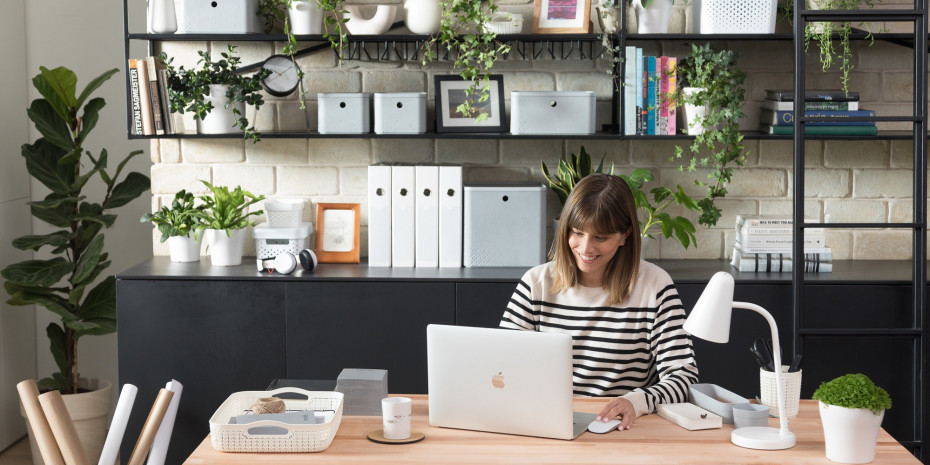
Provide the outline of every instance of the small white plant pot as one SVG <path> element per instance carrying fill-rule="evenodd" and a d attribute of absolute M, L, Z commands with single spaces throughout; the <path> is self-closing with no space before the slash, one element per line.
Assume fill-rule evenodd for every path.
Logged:
<path fill-rule="evenodd" d="M 291 32 L 296 35 L 315 35 L 322 34 L 322 28 L 323 12 L 316 0 L 297 0 L 292 2 L 291 6 L 288 10 L 289 21 Z"/>
<path fill-rule="evenodd" d="M 171 34 L 178 30 L 177 18 L 175 9 L 174 0 L 151 0 L 149 3 L 150 27 L 152 32 L 158 34 Z"/>
<path fill-rule="evenodd" d="M 344 17 L 348 20 L 345 25 L 349 32 L 354 35 L 376 35 L 386 33 L 391 27 L 395 16 L 397 5 L 378 5 L 374 16 L 368 19 L 364 18 L 362 14 L 360 5 L 344 5 Z"/>
<path fill-rule="evenodd" d="M 403 6 L 405 13 L 405 24 L 412 34 L 432 34 L 439 31 L 440 27 L 441 13 L 441 7 L 438 0 L 406 0 Z"/>
<path fill-rule="evenodd" d="M 238 117 L 233 111 L 233 107 L 237 108 L 241 116 L 245 116 L 245 106 L 244 102 L 233 102 L 227 109 L 225 93 L 228 86 L 224 85 L 210 85 L 210 94 L 205 97 L 205 101 L 210 101 L 214 108 L 201 120 L 196 120 L 197 124 L 197 132 L 201 134 L 219 134 L 240 133 L 244 132 L 237 125 Z"/>
<path fill-rule="evenodd" d="M 703 125 L 703 121 L 707 113 L 707 106 L 698 106 L 688 103 L 684 103 L 680 112 L 682 122 L 681 126 L 685 128 L 688 135 L 698 135 L 703 134 L 705 129 Z M 682 88 L 682 92 L 686 100 L 703 90 L 703 88 L 690 87 Z"/>
<path fill-rule="evenodd" d="M 212 266 L 237 266 L 241 264 L 245 235 L 245 228 L 242 229 L 230 230 L 228 237 L 226 230 L 205 229 L 204 233 L 207 241 Z"/>
<path fill-rule="evenodd" d="M 610 34 L 618 32 L 620 25 L 620 14 L 621 12 L 619 8 L 607 7 L 599 7 L 597 7 L 597 14 L 598 22 L 602 32 Z"/>
<path fill-rule="evenodd" d="M 644 7 L 641 0 L 633 0 L 633 5 L 637 16 L 638 34 L 663 34 L 668 32 L 669 20 L 670 13 L 673 0 L 653 0 L 649 7 Z"/>
<path fill-rule="evenodd" d="M 200 250 L 202 234 L 196 240 L 191 232 L 188 236 L 177 236 L 169 237 L 167 241 L 169 246 L 170 258 L 171 262 L 195 262 L 200 260 Z"/>
<path fill-rule="evenodd" d="M 853 409 L 825 404 L 819 401 L 819 409 L 824 432 L 826 454 L 826 458 L 835 462 L 851 464 L 862 464 L 869 463 L 874 460 L 878 434 L 884 414 L 884 409 L 878 416 L 868 409 Z"/>

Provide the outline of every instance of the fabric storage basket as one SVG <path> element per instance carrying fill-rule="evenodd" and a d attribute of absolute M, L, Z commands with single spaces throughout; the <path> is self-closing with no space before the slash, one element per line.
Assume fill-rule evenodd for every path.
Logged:
<path fill-rule="evenodd" d="M 304 201 L 300 200 L 280 200 L 274 201 L 270 200 L 266 200 L 264 204 L 264 208 L 269 227 L 274 228 L 295 228 L 300 226 Z"/>
<path fill-rule="evenodd" d="M 286 387 L 270 391 L 246 391 L 234 393 L 228 397 L 209 420 L 212 447 L 217 450 L 225 452 L 319 452 L 329 447 L 340 425 L 343 411 L 343 394 L 338 392 L 327 392 L 308 391 L 297 388 Z M 253 405 L 261 398 L 274 396 L 281 393 L 305 395 L 308 399 L 284 399 L 286 411 L 322 411 L 327 415 L 323 424 L 290 424 L 277 421 L 265 420 L 244 424 L 230 424 L 230 418 L 240 415 L 249 414 Z M 254 434 L 249 431 L 260 427 L 267 431 L 268 426 L 274 428 L 280 434 Z"/>
<path fill-rule="evenodd" d="M 253 237 L 256 242 L 256 257 L 260 259 L 271 259 L 284 252 L 289 252 L 295 255 L 299 254 L 304 249 L 308 248 L 310 231 L 312 224 L 308 222 L 300 223 L 297 227 L 291 228 L 279 228 L 271 227 L 267 222 L 255 226 L 253 230 Z"/>
<path fill-rule="evenodd" d="M 322 134 L 359 134 L 371 132 L 371 107 L 372 93 L 318 93 L 318 132 Z"/>
<path fill-rule="evenodd" d="M 591 91 L 512 91 L 511 96 L 511 134 L 593 134 L 595 130 L 595 93 Z"/>
<path fill-rule="evenodd" d="M 374 132 L 378 134 L 421 134 L 426 132 L 426 92 L 411 92 L 407 93 L 374 93 Z"/>
<path fill-rule="evenodd" d="M 706 34 L 770 34 L 774 33 L 777 14 L 777 0 L 692 0 L 692 9 L 693 23 L 698 29 L 697 33 Z"/>

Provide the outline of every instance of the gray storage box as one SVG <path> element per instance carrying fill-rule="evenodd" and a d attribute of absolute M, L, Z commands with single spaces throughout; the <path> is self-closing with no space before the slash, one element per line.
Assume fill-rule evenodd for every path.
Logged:
<path fill-rule="evenodd" d="M 546 234 L 544 217 L 546 209 L 545 194 L 546 186 L 537 183 L 527 184 L 464 185 L 464 240 L 463 261 L 465 267 L 531 267 L 545 262 L 545 242 Z"/>
<path fill-rule="evenodd" d="M 318 93 L 318 132 L 322 134 L 358 134 L 369 133 L 371 129 L 371 105 L 372 93 Z"/>
<path fill-rule="evenodd" d="M 178 33 L 222 33 L 229 34 L 262 33 L 262 26 L 261 19 L 257 16 L 258 0 L 180 0 L 177 11 Z"/>
<path fill-rule="evenodd" d="M 374 93 L 374 132 L 378 134 L 421 134 L 426 132 L 426 92 L 408 92 L 404 93 Z"/>
<path fill-rule="evenodd" d="M 381 407 L 381 400 L 388 396 L 388 371 L 381 369 L 370 369 L 344 368 L 338 376 L 335 391 L 344 393 L 343 415 L 380 416 L 382 412 Z"/>
<path fill-rule="evenodd" d="M 591 91 L 547 91 L 543 92 L 513 91 L 511 95 L 511 134 L 593 134 L 595 130 L 595 93 Z"/>

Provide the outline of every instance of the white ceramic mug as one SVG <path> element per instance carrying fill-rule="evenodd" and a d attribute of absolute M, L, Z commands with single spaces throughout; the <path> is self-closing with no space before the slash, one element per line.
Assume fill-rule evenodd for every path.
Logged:
<path fill-rule="evenodd" d="M 409 438 L 411 433 L 410 428 L 411 423 L 412 401 L 409 397 L 390 397 L 382 399 L 383 427 L 384 437 L 387 439 L 397 440 Z"/>

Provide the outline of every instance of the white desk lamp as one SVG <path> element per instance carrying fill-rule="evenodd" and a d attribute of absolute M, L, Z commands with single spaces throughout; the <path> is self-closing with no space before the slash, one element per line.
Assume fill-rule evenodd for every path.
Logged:
<path fill-rule="evenodd" d="M 755 311 L 764 317 L 771 327 L 772 349 L 774 360 L 778 407 L 779 412 L 780 428 L 764 427 L 747 427 L 735 429 L 731 435 L 731 442 L 738 446 L 754 449 L 775 450 L 791 448 L 796 445 L 796 436 L 789 431 L 785 406 L 785 394 L 782 383 L 780 347 L 776 323 L 770 313 L 760 306 L 750 303 L 733 301 L 734 281 L 733 276 L 726 272 L 718 272 L 711 279 L 684 324 L 684 330 L 695 336 L 708 341 L 720 343 L 728 343 L 732 308 L 741 308 Z"/>

